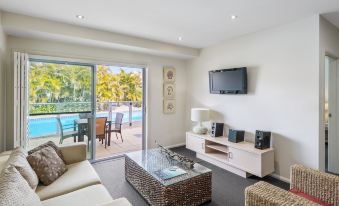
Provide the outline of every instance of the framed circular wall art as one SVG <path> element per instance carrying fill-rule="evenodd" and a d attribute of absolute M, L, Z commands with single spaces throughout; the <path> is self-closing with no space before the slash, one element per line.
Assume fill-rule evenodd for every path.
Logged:
<path fill-rule="evenodd" d="M 175 99 L 175 95 L 176 91 L 175 84 L 165 83 L 164 84 L 164 99 Z"/>
<path fill-rule="evenodd" d="M 174 67 L 166 66 L 163 69 L 164 78 L 164 82 L 170 83 L 174 83 L 176 80 L 176 71 Z"/>

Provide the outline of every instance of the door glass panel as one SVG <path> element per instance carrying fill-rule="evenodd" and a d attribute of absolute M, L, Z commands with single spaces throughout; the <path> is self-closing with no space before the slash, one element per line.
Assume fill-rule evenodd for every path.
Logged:
<path fill-rule="evenodd" d="M 27 148 L 30 149 L 47 142 L 52 141 L 57 144 L 65 145 L 74 142 L 86 142 L 89 152 L 88 158 L 92 158 L 91 147 L 91 140 L 93 109 L 93 74 L 94 68 L 90 65 L 84 65 L 73 63 L 66 64 L 62 62 L 47 61 L 35 60 L 31 59 L 29 63 L 28 80 L 28 97 L 29 101 L 28 110 L 29 117 L 28 124 L 28 143 Z"/>
<path fill-rule="evenodd" d="M 142 149 L 143 139 L 143 116 L 144 112 L 143 97 L 143 69 L 132 67 L 108 65 L 97 65 L 96 76 L 96 118 L 106 117 L 110 128 L 107 135 L 107 144 L 101 140 L 99 143 L 100 134 L 97 130 L 96 159 L 100 159 L 115 156 L 121 155 L 125 153 Z"/>

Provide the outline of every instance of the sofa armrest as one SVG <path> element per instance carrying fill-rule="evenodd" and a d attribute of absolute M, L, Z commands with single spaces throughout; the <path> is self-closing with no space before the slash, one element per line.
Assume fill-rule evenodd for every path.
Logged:
<path fill-rule="evenodd" d="M 248 206 L 278 206 L 282 205 L 286 206 L 288 205 L 309 206 L 319 206 L 319 204 L 314 203 L 308 200 L 293 194 L 289 192 L 278 187 L 272 185 L 268 183 L 261 181 L 251 186 L 250 186 L 245 189 L 245 205 Z"/>
<path fill-rule="evenodd" d="M 337 176 L 322 172 L 313 169 L 307 168 L 301 165 L 293 165 L 291 168 L 291 183 L 290 187 L 302 192 L 313 196 L 327 203 L 334 205 L 339 205 L 339 176 Z"/>
<path fill-rule="evenodd" d="M 118 198 L 120 199 L 116 199 L 112 201 L 102 204 L 98 205 L 101 206 L 132 206 L 132 204 L 125 198 Z"/>
<path fill-rule="evenodd" d="M 63 156 L 64 160 L 67 165 L 82 161 L 86 160 L 87 158 L 87 147 L 86 143 L 82 142 L 77 143 L 67 144 L 59 146 L 59 150 L 60 149 Z"/>

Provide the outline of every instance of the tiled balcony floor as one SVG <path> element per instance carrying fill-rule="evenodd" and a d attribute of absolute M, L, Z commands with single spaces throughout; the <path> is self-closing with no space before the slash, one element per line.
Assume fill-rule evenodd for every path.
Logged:
<path fill-rule="evenodd" d="M 96 140 L 96 159 L 100 159 L 121 154 L 128 152 L 140 150 L 142 149 L 142 126 L 141 122 L 134 122 L 132 126 L 127 125 L 123 125 L 122 130 L 123 142 L 121 141 L 119 133 L 118 136 L 119 137 L 117 140 L 115 133 L 111 133 L 111 145 L 106 147 L 98 140 Z M 52 141 L 59 145 L 60 136 L 55 136 L 53 137 L 36 138 L 29 140 L 28 149 L 33 148 L 48 141 Z M 68 144 L 73 142 L 73 138 L 68 138 L 63 141 L 63 144 Z M 87 138 L 85 136 L 85 142 L 87 142 Z"/>

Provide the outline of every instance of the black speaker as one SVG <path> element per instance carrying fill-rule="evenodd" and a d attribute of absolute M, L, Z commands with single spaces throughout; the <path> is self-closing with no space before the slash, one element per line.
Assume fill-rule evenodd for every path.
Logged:
<path fill-rule="evenodd" d="M 228 141 L 236 143 L 244 141 L 244 136 L 245 132 L 242 130 L 237 130 L 229 129 L 228 140 Z"/>
<path fill-rule="evenodd" d="M 266 131 L 262 131 L 256 130 L 255 137 L 255 148 L 263 150 L 264 149 L 270 148 L 270 142 L 271 136 L 271 132 Z"/>
<path fill-rule="evenodd" d="M 210 137 L 216 137 L 223 136 L 223 133 L 224 123 L 220 123 L 212 122 L 210 135 L 212 136 Z"/>

